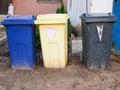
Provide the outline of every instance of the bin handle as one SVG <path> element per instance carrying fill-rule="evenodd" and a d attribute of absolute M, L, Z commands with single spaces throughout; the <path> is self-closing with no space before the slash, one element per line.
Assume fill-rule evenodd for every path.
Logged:
<path fill-rule="evenodd" d="M 82 14 L 86 17 L 89 17 L 89 14 L 84 13 Z"/>
<path fill-rule="evenodd" d="M 87 14 L 83 13 L 84 16 L 87 16 L 85 15 Z"/>
<path fill-rule="evenodd" d="M 112 16 L 112 13 L 109 12 L 108 14 L 111 16 Z"/>
<path fill-rule="evenodd" d="M 107 14 L 114 17 L 115 16 L 111 13 L 109 13 Z"/>

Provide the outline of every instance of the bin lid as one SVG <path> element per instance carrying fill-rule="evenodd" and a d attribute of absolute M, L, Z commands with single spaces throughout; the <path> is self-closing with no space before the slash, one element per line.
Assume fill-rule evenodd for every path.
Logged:
<path fill-rule="evenodd" d="M 16 16 L 5 16 L 5 17 L 2 23 L 3 25 L 7 25 L 20 24 L 34 24 L 34 19 L 35 21 L 36 17 L 31 15 L 32 16 L 20 16 L 14 15 Z"/>
<path fill-rule="evenodd" d="M 81 21 L 88 22 L 113 22 L 117 21 L 117 17 L 116 19 L 115 16 L 113 14 L 109 13 L 89 13 L 87 14 L 83 14 L 80 18 L 83 20 Z"/>
<path fill-rule="evenodd" d="M 44 14 L 46 15 L 41 15 L 37 16 L 37 21 L 36 19 L 34 23 L 37 24 L 53 24 L 66 23 L 69 17 L 68 14 Z"/>

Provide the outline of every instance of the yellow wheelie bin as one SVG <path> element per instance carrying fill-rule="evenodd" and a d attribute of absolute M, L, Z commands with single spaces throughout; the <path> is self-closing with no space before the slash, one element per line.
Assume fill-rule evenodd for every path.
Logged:
<path fill-rule="evenodd" d="M 41 15 L 37 16 L 37 18 L 34 23 L 38 25 L 39 25 L 39 29 L 41 42 L 43 58 L 44 66 L 47 68 L 64 68 L 66 66 L 68 57 L 68 47 L 67 34 L 68 32 L 67 28 L 68 20 L 69 16 L 66 14 L 44 14 L 46 15 Z"/>

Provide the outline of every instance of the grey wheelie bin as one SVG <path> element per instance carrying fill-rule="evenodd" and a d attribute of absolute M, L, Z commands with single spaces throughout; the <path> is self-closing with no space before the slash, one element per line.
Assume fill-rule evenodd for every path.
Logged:
<path fill-rule="evenodd" d="M 109 63 L 110 54 L 112 43 L 112 30 L 114 22 L 117 20 L 113 15 L 109 13 L 107 14 L 94 14 L 90 13 L 92 14 L 84 14 L 80 17 L 82 21 L 82 30 L 83 46 L 83 51 L 82 56 L 83 62 L 88 69 L 101 69 L 99 68 L 105 69 L 109 68 L 110 64 L 109 66 L 110 61 Z"/>

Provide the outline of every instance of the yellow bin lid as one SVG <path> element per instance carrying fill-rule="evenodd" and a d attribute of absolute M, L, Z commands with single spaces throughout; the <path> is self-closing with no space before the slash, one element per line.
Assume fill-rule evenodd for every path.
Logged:
<path fill-rule="evenodd" d="M 37 24 L 55 24 L 66 23 L 66 19 L 67 21 L 69 17 L 68 14 L 47 14 L 43 15 L 38 15 L 37 17 L 37 21 L 36 19 L 34 23 Z"/>

